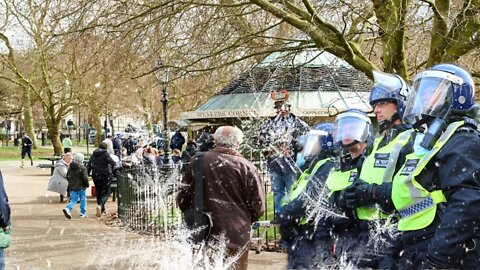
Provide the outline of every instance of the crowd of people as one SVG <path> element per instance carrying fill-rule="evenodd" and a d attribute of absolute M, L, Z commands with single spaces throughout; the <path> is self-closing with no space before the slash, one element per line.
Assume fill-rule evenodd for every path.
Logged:
<path fill-rule="evenodd" d="M 475 102 L 475 86 L 470 73 L 457 65 L 439 64 L 419 73 L 411 86 L 398 75 L 374 72 L 375 81 L 369 100 L 379 126 L 375 130 L 369 115 L 359 109 L 350 109 L 338 114 L 333 123 L 318 123 L 311 128 L 290 112 L 288 100 L 274 102 L 278 114 L 263 126 L 258 137 L 258 143 L 267 161 L 274 199 L 276 216 L 271 222 L 280 227 L 282 245 L 288 252 L 288 269 L 317 269 L 325 267 L 350 267 L 362 269 L 477 269 L 480 262 L 480 250 L 476 247 L 480 236 L 480 134 L 476 120 L 479 108 Z M 234 138 L 241 132 L 232 127 L 221 127 L 215 134 L 216 148 L 196 156 L 186 171 L 184 187 L 177 198 L 187 223 L 193 209 L 196 217 L 211 213 L 211 222 L 196 220 L 193 224 L 211 226 L 211 235 L 225 234 L 229 240 L 227 247 L 239 257 L 236 269 L 246 269 L 246 254 L 237 255 L 248 244 L 248 224 L 255 221 L 263 211 L 264 199 L 256 170 L 236 152 L 239 140 L 227 143 L 221 134 Z M 207 185 L 199 201 L 196 194 L 198 180 Z M 209 239 L 207 232 L 202 239 Z"/>
<path fill-rule="evenodd" d="M 480 249 L 476 248 L 480 235 L 480 134 L 476 120 L 479 110 L 475 100 L 475 86 L 471 74 L 461 67 L 451 64 L 438 64 L 418 73 L 411 86 L 398 75 L 374 71 L 374 82 L 369 101 L 378 124 L 375 129 L 369 116 L 363 111 L 352 108 L 337 114 L 333 123 L 321 122 L 310 127 L 291 112 L 288 99 L 274 102 L 277 115 L 264 124 L 258 134 L 257 142 L 266 160 L 274 196 L 275 218 L 270 222 L 280 227 L 281 244 L 288 252 L 288 269 L 315 269 L 341 265 L 364 269 L 476 269 L 480 263 Z M 227 254 L 238 258 L 235 269 L 247 269 L 251 224 L 258 220 L 265 210 L 264 187 L 257 168 L 240 154 L 239 149 L 244 137 L 242 130 L 231 126 L 221 126 L 212 134 L 204 134 L 202 143 L 185 139 L 179 131 L 175 133 L 170 143 L 171 157 L 168 162 L 184 171 L 183 184 L 176 201 L 185 215 L 186 224 L 193 227 L 206 226 L 208 230 L 196 235 L 195 241 L 202 240 L 207 241 L 221 234 L 227 238 Z M 56 165 L 50 189 L 63 194 L 70 191 L 70 201 L 62 211 L 69 220 L 73 209 L 79 198 L 81 218 L 86 216 L 85 192 L 90 172 L 97 191 L 96 216 L 106 212 L 105 203 L 110 193 L 110 184 L 119 168 L 136 164 L 155 167 L 166 164 L 162 146 L 130 137 L 126 139 L 108 136 L 90 158 L 86 167 L 82 153 L 73 154 L 67 151 Z"/>

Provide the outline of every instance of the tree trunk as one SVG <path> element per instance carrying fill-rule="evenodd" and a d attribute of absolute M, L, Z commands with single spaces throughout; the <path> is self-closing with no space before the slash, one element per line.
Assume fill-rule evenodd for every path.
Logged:
<path fill-rule="evenodd" d="M 60 139 L 60 124 L 50 118 L 51 119 L 46 119 L 47 125 L 48 135 L 52 144 L 54 148 L 54 154 L 57 155 L 61 155 L 63 152 L 62 145 Z"/>
<path fill-rule="evenodd" d="M 153 111 L 152 107 L 151 105 L 150 107 L 147 99 L 145 95 L 141 94 L 139 96 L 141 102 L 143 113 L 144 118 L 146 125 L 147 130 L 149 138 L 153 135 L 151 111 Z M 139 91 L 142 91 L 144 89 L 139 89 Z"/>
<path fill-rule="evenodd" d="M 30 89 L 28 85 L 24 85 L 23 88 L 23 108 L 24 124 L 26 132 L 32 140 L 33 144 L 33 148 L 37 150 L 38 146 L 34 130 L 33 121 L 33 116 L 31 102 L 30 93 Z"/>
<path fill-rule="evenodd" d="M 102 122 L 100 116 L 100 114 L 95 112 L 94 116 L 93 117 L 94 121 L 94 125 L 96 129 L 96 146 L 98 146 L 103 140 L 102 131 Z"/>
<path fill-rule="evenodd" d="M 109 118 L 109 123 L 111 128 L 111 132 L 110 133 L 112 136 L 112 138 L 115 134 L 114 121 L 115 120 L 110 117 Z"/>

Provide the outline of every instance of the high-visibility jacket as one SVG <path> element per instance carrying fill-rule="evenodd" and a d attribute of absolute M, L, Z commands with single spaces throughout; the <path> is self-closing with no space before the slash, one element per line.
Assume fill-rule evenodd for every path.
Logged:
<path fill-rule="evenodd" d="M 449 125 L 430 151 L 421 156 L 414 153 L 407 155 L 406 160 L 404 164 L 394 177 L 392 185 L 392 200 L 400 216 L 398 227 L 399 231 L 408 231 L 419 230 L 425 228 L 431 224 L 435 217 L 438 203 L 446 202 L 446 198 L 441 190 L 437 190 L 427 191 L 417 180 L 418 176 L 430 161 L 442 148 L 452 136 L 458 128 L 465 124 L 463 120 Z"/>
<path fill-rule="evenodd" d="M 371 154 L 365 158 L 362 167 L 361 173 L 359 178 L 364 181 L 370 184 L 381 184 L 385 182 L 391 182 L 393 178 L 398 158 L 401 150 L 410 140 L 413 129 L 409 129 L 399 134 L 391 141 L 383 147 L 379 148 L 379 145 L 382 140 L 382 137 L 378 138 L 374 141 L 374 146 Z M 388 216 L 384 214 L 374 205 L 370 206 L 367 206 L 356 208 L 356 214 L 359 219 L 364 220 L 369 220 L 382 219 Z"/>
<path fill-rule="evenodd" d="M 285 196 L 282 201 L 282 207 L 286 205 L 291 202 L 297 198 L 303 193 L 305 192 L 308 184 L 311 179 L 319 169 L 331 159 L 326 157 L 326 159 L 320 160 L 316 163 L 312 170 L 306 171 L 298 178 L 296 182 L 293 183 L 289 191 Z M 304 225 L 309 221 L 304 217 L 300 220 L 299 225 Z"/>

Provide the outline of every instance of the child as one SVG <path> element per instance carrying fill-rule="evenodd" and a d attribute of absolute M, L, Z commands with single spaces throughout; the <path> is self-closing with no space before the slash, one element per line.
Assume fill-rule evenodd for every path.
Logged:
<path fill-rule="evenodd" d="M 63 210 L 64 215 L 67 219 L 71 219 L 71 212 L 76 204 L 80 197 L 80 218 L 87 218 L 86 211 L 86 190 L 89 186 L 88 180 L 87 169 L 83 164 L 84 159 L 84 155 L 81 153 L 75 153 L 73 162 L 70 164 L 67 175 L 68 185 L 68 191 L 70 191 L 70 201 L 67 205 Z"/>

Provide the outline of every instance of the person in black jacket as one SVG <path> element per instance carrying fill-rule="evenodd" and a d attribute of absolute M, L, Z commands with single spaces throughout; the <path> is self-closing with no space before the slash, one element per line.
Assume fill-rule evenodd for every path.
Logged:
<path fill-rule="evenodd" d="M 96 188 L 96 194 L 98 206 L 96 208 L 96 216 L 100 217 L 102 213 L 105 214 L 106 212 L 105 208 L 105 204 L 111 192 L 111 182 L 113 178 L 113 169 L 115 168 L 116 164 L 107 151 L 107 144 L 102 142 L 99 146 L 99 148 L 95 150 L 89 160 L 87 168 L 90 176 L 90 172 Z"/>
<path fill-rule="evenodd" d="M 67 173 L 68 189 L 67 189 L 70 193 L 70 200 L 66 207 L 62 210 L 64 214 L 67 219 L 71 219 L 71 212 L 77 203 L 78 199 L 80 199 L 80 218 L 87 218 L 86 211 L 86 206 L 87 202 L 86 197 L 86 190 L 89 186 L 88 179 L 87 168 L 83 165 L 84 157 L 83 153 L 75 153 L 73 161 L 70 165 Z"/>
<path fill-rule="evenodd" d="M 332 251 L 333 241 L 330 235 L 330 229 L 327 224 L 328 220 L 324 218 L 316 217 L 307 214 L 307 212 L 313 211 L 317 204 L 316 199 L 323 197 L 322 191 L 326 180 L 334 164 L 333 159 L 333 124 L 329 123 L 319 123 L 306 137 L 304 151 L 305 158 L 310 161 L 310 165 L 294 183 L 282 202 L 283 206 L 272 222 L 274 224 L 279 224 L 282 238 L 281 245 L 287 249 L 288 257 L 288 269 L 316 269 L 324 267 L 328 262 L 332 260 Z"/>
<path fill-rule="evenodd" d="M 24 133 L 22 139 L 21 162 L 21 168 L 24 168 L 25 155 L 26 156 L 27 154 L 31 162 L 31 166 L 33 166 L 33 161 L 31 153 L 31 149 L 33 144 L 33 142 L 26 133 Z"/>
<path fill-rule="evenodd" d="M 4 185 L 3 178 L 0 170 L 0 228 L 1 226 L 0 233 L 0 269 L 4 269 L 4 249 L 10 245 L 11 239 L 10 233 L 11 231 L 11 221 L 10 216 L 11 212 L 8 200 L 8 197 L 5 190 Z"/>

